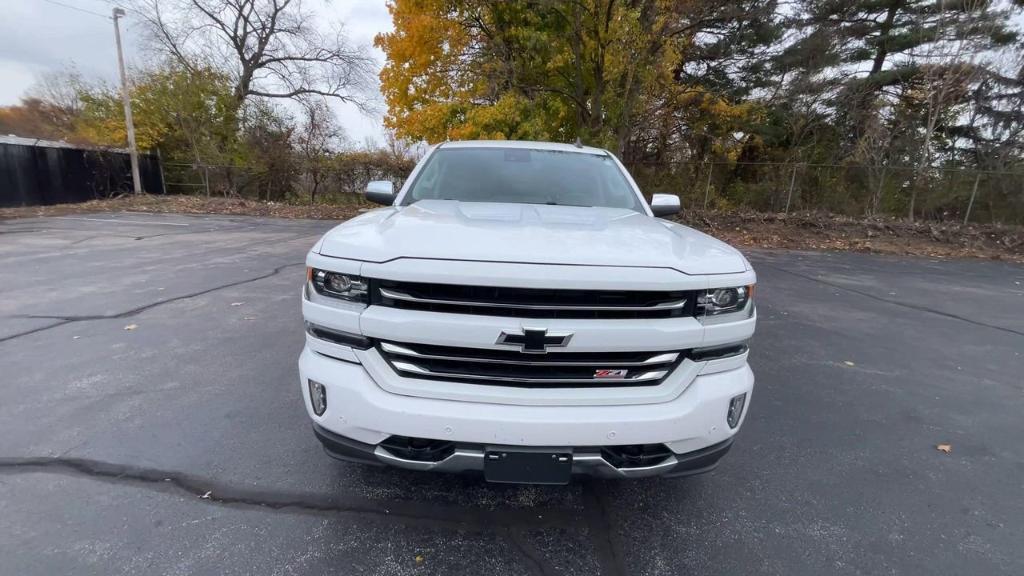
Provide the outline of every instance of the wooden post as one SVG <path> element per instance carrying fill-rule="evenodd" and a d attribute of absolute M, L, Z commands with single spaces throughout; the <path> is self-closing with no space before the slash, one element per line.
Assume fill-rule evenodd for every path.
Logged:
<path fill-rule="evenodd" d="M 167 192 L 166 187 L 166 183 L 162 159 L 162 155 L 159 148 L 156 148 L 157 161 L 158 163 L 161 181 L 162 195 L 166 196 Z"/>
<path fill-rule="evenodd" d="M 794 164 L 792 169 L 790 182 L 785 209 L 785 213 L 788 214 L 791 202 L 793 190 L 794 188 L 797 168 L 798 164 Z"/>
<path fill-rule="evenodd" d="M 885 183 L 887 166 L 883 165 L 878 186 L 872 199 L 869 208 L 869 216 L 873 216 L 877 214 L 879 208 L 881 203 L 881 199 L 884 192 L 884 187 Z"/>
<path fill-rule="evenodd" d="M 204 182 L 206 197 L 209 198 L 210 196 L 209 175 L 209 171 L 207 166 L 203 166 L 204 174 Z"/>
<path fill-rule="evenodd" d="M 703 208 L 706 212 L 708 203 L 711 184 L 711 180 L 713 171 L 713 163 L 707 163 L 708 171 Z"/>
<path fill-rule="evenodd" d="M 967 209 L 966 210 L 964 219 L 963 224 L 967 225 L 973 205 L 975 201 L 981 175 L 981 171 L 978 171 L 975 180 L 973 184 L 972 191 Z"/>

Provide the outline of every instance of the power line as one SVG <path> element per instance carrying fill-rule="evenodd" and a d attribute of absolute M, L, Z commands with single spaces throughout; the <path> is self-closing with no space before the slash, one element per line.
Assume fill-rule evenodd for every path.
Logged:
<path fill-rule="evenodd" d="M 74 10 L 96 16 L 109 20 L 112 18 L 109 16 L 83 8 L 63 3 L 57 0 L 42 0 L 45 2 L 55 5 Z"/>

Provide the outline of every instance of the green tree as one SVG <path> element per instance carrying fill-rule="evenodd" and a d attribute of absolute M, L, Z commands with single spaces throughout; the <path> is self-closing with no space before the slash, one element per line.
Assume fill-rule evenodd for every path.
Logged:
<path fill-rule="evenodd" d="M 143 150 L 159 148 L 167 159 L 178 162 L 215 163 L 229 162 L 238 154 L 237 135 L 239 110 L 232 96 L 230 81 L 220 73 L 210 70 L 187 70 L 178 66 L 146 72 L 132 79 L 130 91 L 138 146 Z M 108 86 L 83 90 L 80 94 L 83 109 L 75 122 L 75 133 L 80 139 L 101 145 L 125 146 L 126 132 L 120 92 Z"/>

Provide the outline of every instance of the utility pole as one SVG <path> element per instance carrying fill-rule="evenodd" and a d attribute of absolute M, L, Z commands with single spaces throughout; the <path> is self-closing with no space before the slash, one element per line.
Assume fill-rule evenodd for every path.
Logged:
<path fill-rule="evenodd" d="M 142 194 L 137 150 L 128 83 L 125 69 L 121 38 L 118 23 L 119 18 L 125 16 L 125 10 L 119 7 L 114 7 L 112 11 L 112 17 L 114 24 L 115 35 L 119 69 L 122 87 L 122 93 L 129 149 L 134 194 Z"/>

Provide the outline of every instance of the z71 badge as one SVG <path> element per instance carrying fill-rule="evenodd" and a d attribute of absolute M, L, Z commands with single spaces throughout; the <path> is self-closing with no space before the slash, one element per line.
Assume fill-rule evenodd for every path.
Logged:
<path fill-rule="evenodd" d="M 625 378 L 628 372 L 628 369 L 599 369 L 595 370 L 593 378 L 596 379 L 616 378 L 618 379 Z"/>

